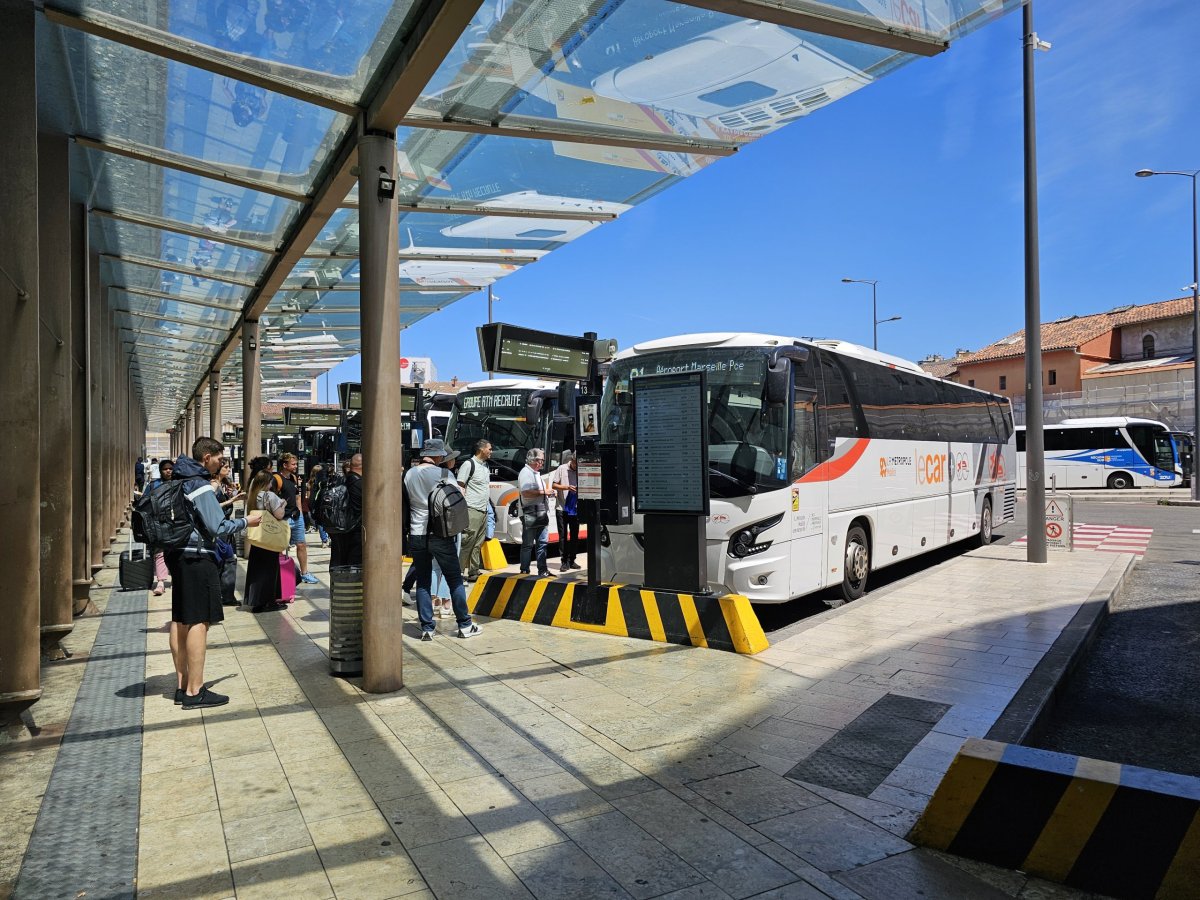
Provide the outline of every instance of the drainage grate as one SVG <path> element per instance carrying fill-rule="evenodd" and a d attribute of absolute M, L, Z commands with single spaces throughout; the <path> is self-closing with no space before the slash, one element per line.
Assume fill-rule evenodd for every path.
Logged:
<path fill-rule="evenodd" d="M 811 755 L 787 772 L 786 777 L 864 797 L 869 796 L 925 736 L 949 709 L 948 705 L 888 693 L 875 703 Z"/>
<path fill-rule="evenodd" d="M 137 861 L 145 657 L 146 591 L 117 593 L 111 595 L 84 674 L 16 884 L 13 898 L 77 897 L 134 898 Z"/>

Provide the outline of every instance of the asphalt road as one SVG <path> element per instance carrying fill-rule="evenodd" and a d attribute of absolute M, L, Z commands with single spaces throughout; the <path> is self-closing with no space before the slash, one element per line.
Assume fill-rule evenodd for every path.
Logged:
<path fill-rule="evenodd" d="M 1105 491 L 1102 499 L 1089 499 L 1084 491 L 1076 493 L 1076 522 L 1150 527 L 1154 530 L 1145 558 L 1136 565 L 1088 655 L 1075 672 L 1047 727 L 1035 740 L 1036 746 L 1095 758 L 1200 776 L 1200 532 L 1200 508 L 1158 506 L 1156 493 L 1129 491 L 1117 497 Z M 977 544 L 965 541 L 874 573 L 868 593 L 856 603 L 880 602 L 901 585 L 969 551 Z M 818 594 L 786 604 L 755 607 L 769 639 L 776 641 L 809 628 L 833 613 Z M 1021 501 L 1015 522 L 997 530 L 995 543 L 1008 545 L 1025 534 L 1025 505 Z"/>
<path fill-rule="evenodd" d="M 1074 673 L 1046 728 L 1033 740 L 1036 746 L 1105 760 L 1200 776 L 1200 532 L 1200 508 L 1158 506 L 1151 502 L 1091 502 L 1076 497 L 1076 522 L 1153 527 L 1154 531 L 1146 554 L 1130 575 L 1123 596 L 1117 600 L 1085 660 Z M 1024 527 L 1009 527 L 1002 544 L 1024 535 Z M 1024 525 L 1025 506 L 1019 503 L 1016 524 Z"/>

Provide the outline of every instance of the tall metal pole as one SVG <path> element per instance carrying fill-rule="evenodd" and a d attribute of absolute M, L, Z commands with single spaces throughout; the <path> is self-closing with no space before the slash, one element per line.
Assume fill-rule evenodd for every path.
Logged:
<path fill-rule="evenodd" d="M 877 313 L 876 282 L 871 281 L 872 291 L 872 310 L 873 332 L 873 349 L 877 351 L 878 347 L 877 327 L 879 323 Z"/>
<path fill-rule="evenodd" d="M 400 307 L 398 285 L 398 211 L 395 196 L 396 149 L 394 133 L 366 133 L 359 138 L 360 306 L 362 345 L 362 450 L 364 459 L 363 490 L 363 689 L 371 693 L 391 692 L 403 687 L 402 644 L 403 609 L 399 587 L 403 579 L 400 540 L 403 518 L 403 448 L 394 436 L 400 433 L 401 377 L 398 361 L 400 342 Z"/>
<path fill-rule="evenodd" d="M 1037 38 L 1033 29 L 1032 0 L 1026 0 L 1023 10 L 1024 172 L 1025 225 L 1025 271 L 1026 391 L 1026 465 L 1027 561 L 1044 564 L 1047 560 L 1045 526 L 1044 435 L 1040 314 L 1040 263 L 1039 256 L 1034 57 L 1037 47 Z"/>
<path fill-rule="evenodd" d="M 1193 377 L 1194 401 L 1193 406 L 1194 416 L 1193 435 L 1200 435 L 1200 223 L 1198 223 L 1197 192 L 1197 176 L 1200 172 L 1191 174 L 1192 184 L 1193 277 Z M 1191 500 L 1200 500 L 1200 481 L 1197 477 L 1196 468 L 1196 455 L 1193 449 L 1193 470 L 1190 482 Z"/>
<path fill-rule="evenodd" d="M 491 325 L 493 321 L 493 299 L 492 286 L 489 282 L 487 286 L 487 300 L 488 324 Z M 487 374 L 487 379 L 492 381 L 493 374 L 490 370 Z"/>
<path fill-rule="evenodd" d="M 220 371 L 214 369 L 209 372 L 209 436 L 221 441 L 221 430 Z"/>

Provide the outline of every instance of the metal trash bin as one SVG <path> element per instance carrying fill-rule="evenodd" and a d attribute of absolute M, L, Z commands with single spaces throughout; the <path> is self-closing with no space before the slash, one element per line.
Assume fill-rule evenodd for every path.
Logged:
<path fill-rule="evenodd" d="M 357 566 L 330 567 L 330 614 L 329 653 L 331 674 L 344 677 L 361 675 L 363 671 L 363 587 L 362 568 Z"/>

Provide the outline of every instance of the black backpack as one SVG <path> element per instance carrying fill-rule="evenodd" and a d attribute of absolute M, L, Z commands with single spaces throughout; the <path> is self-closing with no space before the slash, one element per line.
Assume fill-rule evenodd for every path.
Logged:
<path fill-rule="evenodd" d="M 463 493 L 456 483 L 451 480 L 444 479 L 435 486 L 428 496 L 428 533 L 442 538 L 452 538 L 466 531 L 469 526 L 468 506 Z"/>
<path fill-rule="evenodd" d="M 356 529 L 360 523 L 352 516 L 348 487 L 344 480 L 339 479 L 334 482 L 327 481 L 320 495 L 318 507 L 318 520 L 329 534 L 334 535 L 344 534 Z"/>
<path fill-rule="evenodd" d="M 173 480 L 142 494 L 133 507 L 132 528 L 134 539 L 163 551 L 183 548 L 188 544 L 193 530 L 191 507 L 183 480 Z"/>

